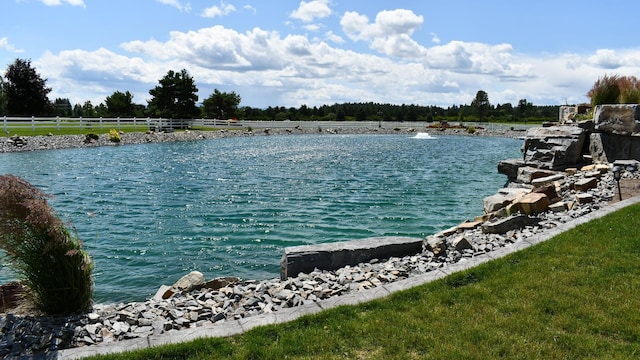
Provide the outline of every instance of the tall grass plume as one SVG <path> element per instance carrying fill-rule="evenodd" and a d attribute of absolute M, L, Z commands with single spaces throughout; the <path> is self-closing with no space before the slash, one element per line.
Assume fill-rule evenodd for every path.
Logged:
<path fill-rule="evenodd" d="M 640 102 L 640 80 L 633 76 L 605 75 L 597 80 L 593 86 L 586 95 L 591 99 L 592 107 L 603 104 L 632 104 Z"/>
<path fill-rule="evenodd" d="M 64 223 L 56 214 L 47 201 L 48 196 L 25 180 L 13 175 L 0 175 L 0 246 L 9 265 L 26 287 L 26 300 L 30 301 L 35 308 L 47 314 L 56 315 L 86 312 L 91 307 L 93 288 L 92 274 L 93 266 L 91 259 L 83 249 L 81 241 L 69 231 Z"/>

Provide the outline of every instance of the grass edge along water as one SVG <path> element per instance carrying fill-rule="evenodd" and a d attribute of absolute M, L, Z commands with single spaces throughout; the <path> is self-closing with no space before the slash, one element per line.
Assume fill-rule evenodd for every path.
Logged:
<path fill-rule="evenodd" d="M 226 338 L 206 338 L 184 343 L 113 355 L 92 357 L 91 359 L 250 359 L 335 359 L 339 358 L 362 359 L 449 359 L 454 358 L 477 359 L 497 358 L 544 359 L 584 358 L 603 359 L 635 359 L 640 351 L 640 312 L 640 252 L 636 230 L 640 216 L 640 204 L 635 204 L 578 226 L 545 242 L 445 278 L 360 305 L 343 306 L 300 318 L 288 323 L 258 327 L 243 334 Z"/>

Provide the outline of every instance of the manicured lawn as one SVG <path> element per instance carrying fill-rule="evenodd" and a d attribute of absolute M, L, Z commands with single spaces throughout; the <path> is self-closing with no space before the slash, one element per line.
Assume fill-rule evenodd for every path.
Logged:
<path fill-rule="evenodd" d="M 257 328 L 242 335 L 219 339 L 202 339 L 188 343 L 111 356 L 95 357 L 101 359 L 351 359 L 484 359 L 495 358 L 518 359 L 628 359 L 640 357 L 640 236 L 637 230 L 640 225 L 640 205 L 633 205 L 602 218 L 580 226 L 544 243 L 467 271 L 363 305 L 340 307 L 288 323 Z"/>
<path fill-rule="evenodd" d="M 111 129 L 118 129 L 126 133 L 129 132 L 144 132 L 148 130 L 148 126 L 142 122 L 135 126 L 127 124 L 118 127 L 116 123 L 104 123 L 101 128 L 97 123 L 91 126 L 85 125 L 81 130 L 79 127 L 69 128 L 62 127 L 58 130 L 55 124 L 50 126 L 45 126 L 39 125 L 34 128 L 29 126 L 9 128 L 9 134 L 1 132 L 2 136 L 11 136 L 15 135 L 24 136 L 29 136 L 46 135 L 50 134 L 55 135 L 85 135 L 90 133 L 97 134 L 108 134 Z"/>

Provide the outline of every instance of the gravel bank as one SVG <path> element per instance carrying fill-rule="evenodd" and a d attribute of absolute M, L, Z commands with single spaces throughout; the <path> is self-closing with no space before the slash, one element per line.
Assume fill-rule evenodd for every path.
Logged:
<path fill-rule="evenodd" d="M 167 133 L 161 132 L 146 132 L 122 133 L 120 143 L 115 143 L 109 140 L 109 134 L 101 134 L 97 140 L 88 140 L 86 135 L 23 136 L 0 137 L 0 153 L 26 151 L 49 150 L 72 148 L 88 148 L 104 146 L 115 146 L 182 141 L 193 141 L 220 138 L 255 136 L 282 135 L 315 134 L 325 134 L 329 135 L 344 134 L 414 134 L 418 132 L 427 132 L 433 135 L 495 136 L 517 138 L 523 135 L 522 131 L 478 129 L 474 134 L 469 134 L 463 129 L 449 129 L 445 130 L 406 128 L 402 129 L 382 128 L 358 128 L 354 127 L 336 128 L 306 128 L 298 127 L 294 128 L 263 129 L 245 130 L 197 131 L 180 131 Z"/>

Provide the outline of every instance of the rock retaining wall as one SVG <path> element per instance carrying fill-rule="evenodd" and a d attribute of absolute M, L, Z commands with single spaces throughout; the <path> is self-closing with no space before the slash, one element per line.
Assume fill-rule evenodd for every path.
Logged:
<path fill-rule="evenodd" d="M 640 161 L 640 104 L 626 104 L 624 105 L 600 105 L 595 107 L 593 119 L 581 122 L 556 126 L 532 128 L 527 131 L 522 149 L 523 159 L 509 159 L 502 162 L 498 165 L 498 171 L 508 177 L 510 182 L 523 182 L 519 177 L 518 173 L 522 168 L 529 167 L 538 169 L 563 170 L 572 167 L 579 167 L 593 163 L 612 163 L 617 160 L 631 159 Z"/>

